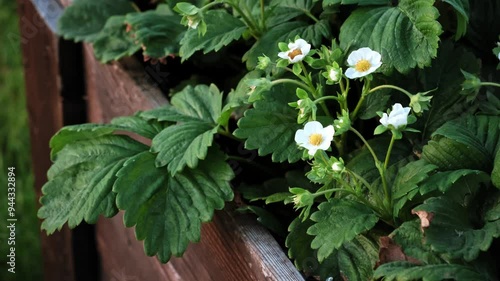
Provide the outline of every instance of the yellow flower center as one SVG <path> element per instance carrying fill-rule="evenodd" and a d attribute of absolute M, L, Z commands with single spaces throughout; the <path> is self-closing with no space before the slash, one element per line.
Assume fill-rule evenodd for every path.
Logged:
<path fill-rule="evenodd" d="M 302 55 L 302 53 L 300 49 L 294 49 L 293 51 L 289 52 L 288 57 L 289 55 L 289 58 L 293 60 L 297 55 Z"/>
<path fill-rule="evenodd" d="M 313 133 L 315 134 L 311 134 L 311 136 L 309 138 L 309 143 L 312 145 L 317 146 L 321 144 L 323 140 L 322 135 L 317 133 Z"/>
<path fill-rule="evenodd" d="M 355 66 L 356 71 L 361 72 L 365 72 L 369 70 L 371 66 L 370 62 L 367 60 L 365 59 L 361 59 L 363 60 L 358 61 Z"/>

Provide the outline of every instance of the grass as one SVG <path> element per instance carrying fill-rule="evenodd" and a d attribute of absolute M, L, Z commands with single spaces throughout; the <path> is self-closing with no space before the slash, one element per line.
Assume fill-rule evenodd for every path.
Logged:
<path fill-rule="evenodd" d="M 28 119 L 24 89 L 24 82 L 20 47 L 19 36 L 18 21 L 15 6 L 15 1 L 9 0 L 0 0 L 0 38 L 0 176 L 1 181 L 0 196 L 0 280 L 6 281 L 17 280 L 42 280 L 42 267 L 40 245 L 39 223 L 36 215 L 37 207 L 33 184 L 30 149 Z M 9 246 L 6 241 L 9 233 L 5 226 L 7 215 L 7 167 L 15 167 L 16 181 L 16 216 L 17 220 L 16 227 L 16 274 L 7 271 L 6 257 Z"/>

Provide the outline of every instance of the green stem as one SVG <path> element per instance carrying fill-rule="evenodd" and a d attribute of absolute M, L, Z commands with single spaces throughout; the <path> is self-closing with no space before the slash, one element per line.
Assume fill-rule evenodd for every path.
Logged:
<path fill-rule="evenodd" d="M 130 2 L 135 11 L 140 12 L 142 11 L 140 9 L 134 2 Z"/>
<path fill-rule="evenodd" d="M 356 118 L 359 111 L 360 110 L 365 99 L 365 95 L 361 95 L 361 96 L 355 108 L 350 117 L 351 121 L 354 121 Z"/>
<path fill-rule="evenodd" d="M 326 194 L 331 192 L 342 191 L 349 192 L 347 193 L 356 194 L 352 191 L 344 188 L 332 188 L 334 189 L 330 189 L 314 193 L 313 196 L 315 197 Z"/>
<path fill-rule="evenodd" d="M 480 85 L 483 86 L 489 86 L 500 87 L 500 84 L 492 82 L 481 82 Z"/>
<path fill-rule="evenodd" d="M 391 152 L 393 147 L 393 145 L 395 141 L 395 137 L 393 134 L 388 148 L 388 150 L 385 158 L 384 165 L 384 169 L 386 170 L 388 166 L 389 161 Z"/>
<path fill-rule="evenodd" d="M 338 97 L 332 96 L 324 96 L 322 97 L 321 97 L 315 100 L 314 103 L 316 104 L 325 100 L 333 99 L 334 100 L 339 101 Z"/>
<path fill-rule="evenodd" d="M 354 172 L 350 170 L 348 170 L 348 174 L 349 173 L 359 180 L 361 181 L 361 183 L 365 185 L 368 189 L 369 190 L 371 191 L 371 185 L 361 176 Z"/>
<path fill-rule="evenodd" d="M 298 62 L 304 74 L 304 78 L 307 83 L 311 89 L 315 89 L 314 90 L 312 93 L 313 96 L 316 100 L 318 97 L 316 88 L 315 88 L 307 70 L 303 62 L 301 61 L 299 62 Z M 325 103 L 320 103 L 320 105 L 325 114 L 330 117 L 332 116 Z"/>
<path fill-rule="evenodd" d="M 260 6 L 261 18 L 262 30 L 266 31 L 265 30 L 267 29 L 265 21 L 265 0 L 260 0 Z"/>
<path fill-rule="evenodd" d="M 370 152 L 372 156 L 376 163 L 380 163 L 380 161 L 376 155 L 374 151 L 367 141 L 366 140 L 361 134 L 361 133 L 352 127 L 349 130 L 355 133 L 363 142 Z"/>
<path fill-rule="evenodd" d="M 202 11 L 203 11 L 207 10 L 213 6 L 215 6 L 221 4 L 221 2 L 220 2 L 214 1 L 216 2 L 211 2 L 199 9 Z"/>
<path fill-rule="evenodd" d="M 302 82 L 293 79 L 285 78 L 281 78 L 283 79 L 278 79 L 271 82 L 272 87 L 273 86 L 282 83 L 289 83 L 294 84 L 308 91 L 314 96 L 314 89 Z"/>
<path fill-rule="evenodd" d="M 229 4 L 240 16 L 241 16 L 243 20 L 250 29 L 253 36 L 256 37 L 254 34 L 260 30 L 256 27 L 256 26 L 253 20 L 252 20 L 244 13 L 243 12 L 238 5 L 236 5 L 230 1 L 229 1 L 225 3 Z"/>
<path fill-rule="evenodd" d="M 404 89 L 397 86 L 391 85 L 380 85 L 370 90 L 367 94 L 369 94 L 378 90 L 383 89 L 394 89 L 399 91 L 403 93 L 409 97 L 411 100 L 411 98 L 413 95 L 409 92 Z"/>

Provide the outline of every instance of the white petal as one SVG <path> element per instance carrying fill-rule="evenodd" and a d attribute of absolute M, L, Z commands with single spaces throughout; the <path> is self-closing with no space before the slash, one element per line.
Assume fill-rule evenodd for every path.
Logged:
<path fill-rule="evenodd" d="M 311 147 L 306 149 L 308 149 L 308 154 L 312 156 L 314 156 L 316 152 L 318 149 L 318 147 L 312 146 Z"/>
<path fill-rule="evenodd" d="M 375 51 L 371 51 L 371 52 L 368 58 L 369 62 L 373 65 L 381 64 L 381 57 L 380 53 L 379 53 Z"/>
<path fill-rule="evenodd" d="M 335 133 L 334 127 L 331 124 L 323 129 L 323 134 L 322 132 L 323 139 L 331 142 Z"/>
<path fill-rule="evenodd" d="M 391 124 L 396 128 L 398 128 L 407 125 L 407 115 L 403 114 L 399 114 L 390 119 L 389 122 Z"/>
<path fill-rule="evenodd" d="M 286 51 L 288 52 L 282 52 L 278 53 L 278 56 L 283 59 L 289 59 L 289 56 L 288 55 L 290 51 Z"/>
<path fill-rule="evenodd" d="M 329 148 L 330 148 L 331 144 L 331 141 L 323 141 L 318 147 L 317 145 L 317 149 L 326 150 Z"/>
<path fill-rule="evenodd" d="M 388 117 L 387 113 L 383 113 L 383 115 L 380 120 L 380 123 L 386 127 L 389 125 L 388 121 Z"/>
<path fill-rule="evenodd" d="M 399 103 L 395 103 L 392 108 L 392 111 L 394 111 L 398 112 L 402 110 L 403 108 L 403 106 Z"/>
<path fill-rule="evenodd" d="M 317 121 L 312 121 L 310 122 L 309 122 L 305 125 L 304 130 L 307 134 L 308 136 L 314 133 L 321 133 L 321 132 L 323 129 L 323 127 L 321 123 Z"/>
<path fill-rule="evenodd" d="M 354 66 L 359 60 L 363 59 L 363 56 L 361 52 L 357 51 L 353 51 L 348 57 L 347 61 L 349 66 Z"/>
<path fill-rule="evenodd" d="M 308 143 L 309 139 L 309 134 L 307 134 L 305 130 L 300 129 L 296 131 L 294 141 L 301 146 L 303 146 L 303 144 Z"/>
<path fill-rule="evenodd" d="M 300 49 L 303 55 L 305 56 L 310 52 L 311 46 L 311 45 L 306 43 L 306 44 L 300 47 Z"/>
<path fill-rule="evenodd" d="M 345 73 L 346 77 L 350 79 L 354 79 L 364 76 L 362 73 L 357 71 L 353 68 L 348 68 Z"/>

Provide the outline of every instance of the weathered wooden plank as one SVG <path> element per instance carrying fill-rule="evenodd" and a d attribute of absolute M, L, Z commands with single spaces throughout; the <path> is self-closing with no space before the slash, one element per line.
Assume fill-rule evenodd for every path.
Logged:
<path fill-rule="evenodd" d="M 201 242 L 190 245 L 183 258 L 172 258 L 168 264 L 162 264 L 155 258 L 145 256 L 142 243 L 136 240 L 132 229 L 124 229 L 122 214 L 110 219 L 100 220 L 97 225 L 97 239 L 102 265 L 102 280 L 155 280 L 201 280 L 206 281 L 243 280 L 270 280 L 285 281 L 304 280 L 288 259 L 272 236 L 252 219 L 246 216 L 233 214 L 230 210 L 216 212 L 213 222 L 203 225 Z M 156 107 L 167 102 L 145 73 L 144 68 L 137 62 L 131 59 L 108 65 L 103 65 L 95 61 L 91 47 L 86 45 L 85 49 L 88 103 L 90 122 L 108 122 L 113 117 L 133 114 L 136 110 L 144 110 Z"/>
<path fill-rule="evenodd" d="M 18 0 L 18 9 L 20 20 L 21 39 L 26 86 L 27 104 L 29 114 L 32 158 L 35 180 L 35 188 L 38 196 L 41 196 L 41 187 L 47 181 L 46 172 L 51 165 L 49 145 L 49 140 L 63 125 L 62 105 L 60 94 L 61 87 L 59 79 L 58 56 L 58 40 L 44 23 L 31 2 L 27 0 Z M 44 280 L 49 281 L 70 281 L 75 280 L 71 242 L 71 233 L 66 227 L 62 231 L 48 237 L 42 232 L 41 241 L 43 258 Z"/>

